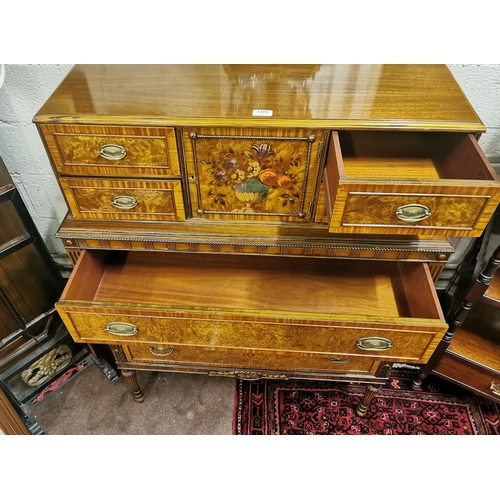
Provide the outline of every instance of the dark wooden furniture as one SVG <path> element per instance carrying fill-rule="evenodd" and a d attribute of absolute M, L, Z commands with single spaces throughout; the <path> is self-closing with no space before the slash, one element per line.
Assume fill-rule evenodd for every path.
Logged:
<path fill-rule="evenodd" d="M 86 344 L 75 344 L 62 323 L 54 305 L 61 293 L 65 283 L 46 247 L 21 197 L 4 164 L 0 158 L 0 388 L 4 399 L 2 405 L 7 415 L 13 415 L 5 400 L 13 407 L 29 433 L 36 434 L 44 433 L 32 416 L 31 410 L 53 390 L 64 383 L 94 360 L 98 365 L 102 365 L 101 361 L 93 356 Z"/>
<path fill-rule="evenodd" d="M 18 413 L 7 397 L 4 392 L 0 388 L 0 434 L 11 435 L 32 435 L 28 429 Z"/>
<path fill-rule="evenodd" d="M 496 245 L 487 263 L 474 280 L 460 306 L 452 313 L 447 332 L 426 365 L 423 366 L 413 382 L 414 388 L 419 387 L 426 376 L 432 373 L 461 386 L 483 397 L 500 403 L 500 277 L 496 273 L 500 264 L 500 239 L 494 236 L 485 243 Z"/>
<path fill-rule="evenodd" d="M 484 127 L 446 66 L 210 65 L 151 66 L 77 65 L 34 117 L 70 211 L 57 232 L 76 266 L 57 308 L 75 341 L 109 345 L 138 402 L 144 400 L 134 370 L 180 371 L 239 378 L 310 378 L 367 383 L 367 391 L 356 412 L 363 416 L 394 362 L 427 363 L 447 327 L 433 286 L 453 249 L 448 236 L 480 236 L 500 200 L 499 180 L 476 142 Z"/>
<path fill-rule="evenodd" d="M 63 289 L 63 280 L 48 252 L 41 237 L 28 212 L 2 160 L 0 159 L 0 337 L 0 372 L 13 364 L 18 359 L 33 350 L 41 342 L 48 337 L 48 331 L 55 312 L 54 304 Z"/>

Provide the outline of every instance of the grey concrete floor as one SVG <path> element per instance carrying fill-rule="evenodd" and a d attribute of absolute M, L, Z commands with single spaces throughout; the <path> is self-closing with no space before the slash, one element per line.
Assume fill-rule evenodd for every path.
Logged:
<path fill-rule="evenodd" d="M 91 365 L 45 399 L 31 412 L 46 435 L 232 435 L 232 421 L 236 384 L 235 380 L 201 375 L 160 372 L 137 372 L 138 381 L 146 397 L 143 403 L 139 404 L 134 401 L 127 383 L 122 376 L 116 382 L 110 382 L 96 365 Z"/>

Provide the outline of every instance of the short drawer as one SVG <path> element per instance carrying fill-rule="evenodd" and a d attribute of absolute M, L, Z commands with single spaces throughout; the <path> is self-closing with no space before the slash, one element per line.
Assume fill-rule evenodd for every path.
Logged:
<path fill-rule="evenodd" d="M 173 127 L 128 127 L 106 126 L 83 126 L 79 125 L 43 124 L 40 128 L 57 170 L 62 174 L 66 175 L 152 177 L 180 177 L 180 171 L 175 132 Z"/>
<path fill-rule="evenodd" d="M 130 220 L 185 220 L 181 181 L 131 181 L 118 179 L 112 180 L 67 177 L 60 179 L 60 183 L 67 200 L 73 216 L 77 218 Z"/>
<path fill-rule="evenodd" d="M 333 132 L 326 165 L 325 176 L 325 193 L 330 232 L 349 233 L 401 234 L 480 237 L 500 200 L 500 184 L 494 171 L 472 135 L 455 133 L 373 132 Z"/>
<path fill-rule="evenodd" d="M 165 344 L 190 347 L 257 350 L 263 352 L 287 351 L 296 354 L 323 354 L 329 357 L 366 356 L 374 359 L 425 362 L 433 351 L 446 329 L 429 271 L 425 264 L 388 262 L 373 266 L 370 262 L 311 259 L 303 258 L 224 255 L 204 255 L 203 259 L 191 254 L 111 251 L 83 251 L 56 308 L 76 341 L 113 344 Z"/>
<path fill-rule="evenodd" d="M 342 373 L 349 372 L 370 373 L 376 363 L 369 357 L 319 355 L 307 353 L 279 352 L 272 352 L 237 349 L 225 349 L 209 347 L 198 347 L 170 345 L 163 344 L 148 346 L 131 344 L 124 350 L 129 361 L 153 363 L 158 364 L 178 364 L 219 367 L 250 368 L 276 370 L 311 371 Z"/>

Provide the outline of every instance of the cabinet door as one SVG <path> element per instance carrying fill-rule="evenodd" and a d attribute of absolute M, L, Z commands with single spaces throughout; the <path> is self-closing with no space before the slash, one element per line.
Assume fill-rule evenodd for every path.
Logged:
<path fill-rule="evenodd" d="M 223 129 L 194 129 L 185 129 L 183 133 L 186 163 L 188 172 L 193 216 L 198 218 L 283 221 L 299 221 L 310 220 L 314 210 L 319 159 L 323 142 L 323 132 L 319 130 Z"/>

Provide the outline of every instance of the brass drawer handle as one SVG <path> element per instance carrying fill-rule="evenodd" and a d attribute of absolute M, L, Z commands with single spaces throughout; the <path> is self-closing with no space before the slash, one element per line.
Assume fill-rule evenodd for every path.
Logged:
<path fill-rule="evenodd" d="M 128 337 L 126 336 L 131 336 L 135 335 L 139 331 L 138 327 L 132 324 L 121 322 L 112 322 L 107 324 L 105 328 L 106 332 L 110 333 L 114 335 Z"/>
<path fill-rule="evenodd" d="M 346 363 L 350 362 L 350 359 L 348 358 L 326 358 L 328 362 L 339 364 Z"/>
<path fill-rule="evenodd" d="M 111 144 L 107 144 L 102 146 L 99 150 L 99 155 L 104 158 L 110 160 L 116 161 L 122 159 L 126 156 L 127 152 L 125 148 L 119 145 Z"/>
<path fill-rule="evenodd" d="M 357 339 L 357 345 L 360 349 L 372 351 L 382 351 L 390 349 L 393 347 L 393 343 L 389 339 L 376 337 L 368 337 L 364 338 Z"/>
<path fill-rule="evenodd" d="M 113 199 L 112 201 L 112 205 L 118 208 L 123 209 L 132 209 L 136 207 L 138 203 L 136 199 L 132 197 L 128 196 L 125 196 L 121 195 L 123 196 L 118 196 Z"/>
<path fill-rule="evenodd" d="M 490 389 L 495 395 L 500 396 L 500 384 L 496 384 L 493 382 L 491 382 Z"/>
<path fill-rule="evenodd" d="M 172 348 L 164 348 L 150 347 L 150 352 L 155 355 L 158 356 L 166 356 L 174 352 L 174 349 Z"/>
<path fill-rule="evenodd" d="M 431 216 L 431 211 L 427 206 L 418 204 L 409 204 L 399 207 L 395 212 L 397 217 L 402 220 L 408 222 L 416 222 L 424 220 Z"/>

